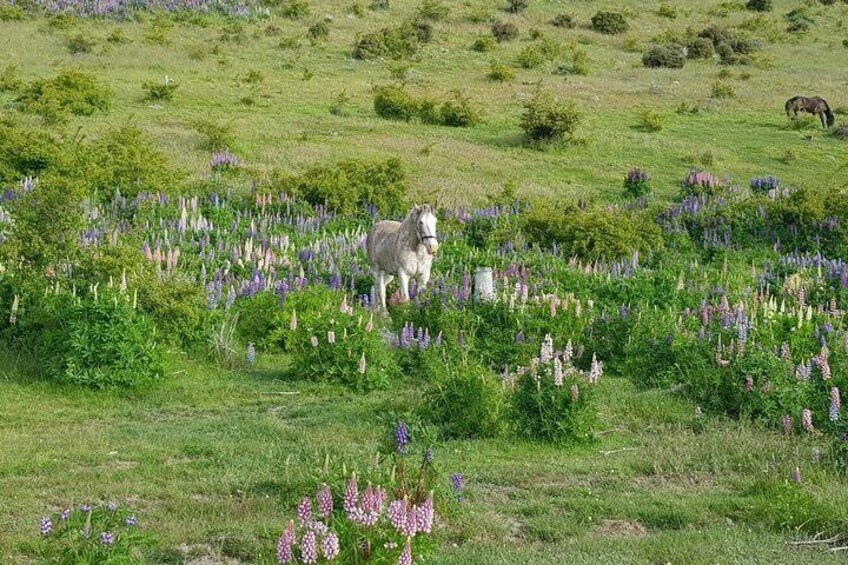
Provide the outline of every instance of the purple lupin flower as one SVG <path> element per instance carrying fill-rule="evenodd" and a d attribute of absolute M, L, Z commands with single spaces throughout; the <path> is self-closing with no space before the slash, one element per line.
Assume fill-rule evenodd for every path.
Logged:
<path fill-rule="evenodd" d="M 339 554 L 339 540 L 336 534 L 330 531 L 324 538 L 321 545 L 321 552 L 326 560 L 331 561 L 335 559 Z"/>
<path fill-rule="evenodd" d="M 297 510 L 298 519 L 301 526 L 305 528 L 311 524 L 312 520 L 312 503 L 309 498 L 305 497 L 298 505 Z"/>
<path fill-rule="evenodd" d="M 135 516 L 131 516 L 127 518 L 126 517 L 125 524 L 126 526 L 130 527 L 138 525 L 138 521 L 136 517 Z"/>
<path fill-rule="evenodd" d="M 323 484 L 317 493 L 318 509 L 319 515 L 324 518 L 328 518 L 333 512 L 333 499 L 331 489 L 327 484 Z"/>
<path fill-rule="evenodd" d="M 392 501 L 387 508 L 387 517 L 394 528 L 399 532 L 403 533 L 406 528 L 406 523 L 408 516 L 408 500 L 405 498 Z"/>
<path fill-rule="evenodd" d="M 50 517 L 43 517 L 40 522 L 40 532 L 42 536 L 46 536 L 53 532 L 53 525 L 52 521 Z"/>
<path fill-rule="evenodd" d="M 112 512 L 116 511 L 118 507 L 117 503 L 113 501 L 109 501 L 106 506 L 109 511 Z"/>
<path fill-rule="evenodd" d="M 412 551 L 411 544 L 411 539 L 408 538 L 405 546 L 403 551 L 398 560 L 398 565 L 413 565 Z"/>
<path fill-rule="evenodd" d="M 464 476 L 460 473 L 456 473 L 451 476 L 452 487 L 457 501 L 462 503 L 465 486 L 465 480 Z"/>
<path fill-rule="evenodd" d="M 114 533 L 106 531 L 108 532 L 102 532 L 100 537 L 100 541 L 102 545 L 110 546 L 114 544 L 116 538 Z"/>
<path fill-rule="evenodd" d="M 290 521 L 286 529 L 279 539 L 277 550 L 277 557 L 279 565 L 284 565 L 293 562 L 294 558 L 293 552 L 293 548 L 295 541 L 295 531 L 294 522 Z"/>
<path fill-rule="evenodd" d="M 406 455 L 408 450 L 407 447 L 410 441 L 409 434 L 409 429 L 406 423 L 400 422 L 397 427 L 395 435 L 397 451 L 402 455 Z"/>
<path fill-rule="evenodd" d="M 301 561 L 305 564 L 314 564 L 318 562 L 318 546 L 316 536 L 313 531 L 307 531 L 303 536 L 300 542 Z"/>
<path fill-rule="evenodd" d="M 831 402 L 829 410 L 829 419 L 833 422 L 837 422 L 840 418 L 841 401 L 839 389 L 836 387 L 831 387 Z"/>
<path fill-rule="evenodd" d="M 797 465 L 795 469 L 792 474 L 792 481 L 796 483 L 800 483 L 802 482 L 802 478 L 801 474 L 800 469 Z"/>
<path fill-rule="evenodd" d="M 423 457 L 423 462 L 426 464 L 432 463 L 434 455 L 433 449 L 432 447 L 428 447 L 425 451 Z"/>
<path fill-rule="evenodd" d="M 350 515 L 356 511 L 358 504 L 358 485 L 356 476 L 354 473 L 349 480 L 343 502 L 343 509 Z"/>
<path fill-rule="evenodd" d="M 60 514 L 60 521 L 63 522 L 67 521 L 71 513 L 72 509 L 70 508 L 65 508 Z"/>
<path fill-rule="evenodd" d="M 434 510 L 434 499 L 432 491 L 428 497 L 420 507 L 417 513 L 417 517 L 418 521 L 417 526 L 418 530 L 429 534 L 431 531 L 435 515 Z"/>
<path fill-rule="evenodd" d="M 802 425 L 805 431 L 810 432 L 814 432 L 814 427 L 812 421 L 812 414 L 810 409 L 806 408 L 802 410 Z"/>

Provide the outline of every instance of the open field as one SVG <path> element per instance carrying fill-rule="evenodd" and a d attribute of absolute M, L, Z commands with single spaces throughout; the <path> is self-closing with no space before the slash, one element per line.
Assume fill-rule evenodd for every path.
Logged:
<path fill-rule="evenodd" d="M 747 11 L 743 2 L 533 1 L 521 13 L 506 13 L 502 1 L 425 2 L 450 9 L 430 24 L 433 37 L 407 56 L 358 59 L 352 55 L 358 37 L 420 19 L 421 1 L 393 0 L 386 11 L 353 2 L 310 0 L 308 15 L 285 17 L 295 0 L 250 7 L 252 16 L 137 11 L 129 18 L 76 18 L 0 0 L 0 555 L 3 563 L 278 563 L 277 543 L 300 500 L 326 481 L 337 497 L 331 523 L 343 541 L 339 563 L 363 563 L 359 542 L 369 535 L 345 522 L 341 494 L 351 473 L 405 493 L 403 466 L 433 448 L 427 485 L 435 495 L 435 526 L 415 538 L 414 563 L 683 563 L 844 564 L 848 535 L 848 141 L 836 134 L 848 119 L 848 4 L 775 0 L 770 12 Z M 438 201 L 440 248 L 429 287 L 376 318 L 363 238 L 375 218 L 403 218 L 414 203 Z M 133 511 L 151 541 L 108 559 L 75 557 L 39 533 L 39 520 L 67 507 L 112 500 Z M 744 65 L 689 58 L 681 69 L 645 68 L 642 54 L 653 45 L 687 43 L 712 25 L 749 47 Z M 519 125 L 537 91 L 574 102 L 580 125 L 560 143 L 530 144 Z M 394 121 L 376 115 L 375 88 L 400 84 L 422 102 L 418 119 Z M 426 101 L 438 108 L 457 90 L 484 118 L 469 128 L 427 124 Z M 836 126 L 823 130 L 816 119 L 787 120 L 783 102 L 797 94 L 823 96 L 835 113 Z M 78 113 L 62 108 L 44 82 L 67 70 L 81 92 L 94 79 L 84 101 L 101 107 Z M 496 20 L 516 24 L 519 36 L 480 52 L 471 48 Z M 591 19 L 600 9 L 622 12 L 630 28 L 610 36 L 591 29 Z M 497 302 L 474 299 L 472 280 L 478 267 L 494 267 Z M 621 181 L 635 168 L 649 173 L 647 194 L 626 194 Z M 376 547 L 374 564 L 397 563 L 405 536 L 398 547 Z M 788 31 L 786 14 L 800 6 L 807 31 Z M 510 81 L 489 80 L 493 61 L 515 72 Z M 407 456 L 397 434 L 409 423 L 415 450 Z M 550 25 L 561 12 L 573 16 L 574 28 Z M 585 56 L 587 74 L 560 70 Z M 522 64 L 536 48 L 552 56 Z"/>

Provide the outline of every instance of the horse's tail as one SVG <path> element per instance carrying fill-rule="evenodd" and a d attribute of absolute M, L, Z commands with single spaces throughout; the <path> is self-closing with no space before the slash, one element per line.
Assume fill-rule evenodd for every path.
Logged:
<path fill-rule="evenodd" d="M 795 98 L 791 98 L 785 102 L 785 111 L 787 116 L 791 118 L 790 113 L 792 111 L 794 104 Z"/>
<path fill-rule="evenodd" d="M 835 117 L 828 104 L 824 101 L 824 113 L 826 117 L 827 127 L 832 127 L 835 122 Z"/>

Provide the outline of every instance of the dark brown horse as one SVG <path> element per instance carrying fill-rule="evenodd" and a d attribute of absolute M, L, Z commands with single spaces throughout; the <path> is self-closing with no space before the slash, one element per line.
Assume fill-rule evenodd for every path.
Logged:
<path fill-rule="evenodd" d="M 827 102 L 820 97 L 812 97 L 796 96 L 786 101 L 785 108 L 787 116 L 791 118 L 795 116 L 800 112 L 805 112 L 819 117 L 824 128 L 833 126 L 835 122 L 835 118 Z"/>

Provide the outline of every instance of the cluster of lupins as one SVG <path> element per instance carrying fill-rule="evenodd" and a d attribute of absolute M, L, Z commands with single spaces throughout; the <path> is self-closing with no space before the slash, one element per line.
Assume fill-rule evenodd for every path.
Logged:
<path fill-rule="evenodd" d="M 767 175 L 764 177 L 756 177 L 750 181 L 750 188 L 754 193 L 765 194 L 777 193 L 782 186 L 779 178 L 772 175 Z"/>
<path fill-rule="evenodd" d="M 348 522 L 338 526 L 346 532 L 357 531 L 357 536 L 350 542 L 354 545 L 346 550 L 362 557 L 365 562 L 371 561 L 377 554 L 398 555 L 397 562 L 401 565 L 411 565 L 413 561 L 413 542 L 417 536 L 431 533 L 435 517 L 434 499 L 432 492 L 419 504 L 414 504 L 406 497 L 390 500 L 386 489 L 369 483 L 364 491 L 360 494 L 359 481 L 354 473 L 349 480 L 343 498 L 343 512 L 334 512 L 333 494 L 329 486 L 325 484 L 320 487 L 315 498 L 317 510 L 313 509 L 313 500 L 305 497 L 299 504 L 297 510 L 297 524 L 291 519 L 278 541 L 277 556 L 279 564 L 301 563 L 312 564 L 337 560 L 342 550 L 339 537 L 333 529 L 340 519 Z"/>
<path fill-rule="evenodd" d="M 538 357 L 532 358 L 530 366 L 518 366 L 514 372 L 510 372 L 508 366 L 503 369 L 502 378 L 504 385 L 511 389 L 515 388 L 518 379 L 528 376 L 538 383 L 549 375 L 556 387 L 562 387 L 566 380 L 572 377 L 579 377 L 588 384 L 593 385 L 598 383 L 603 374 L 603 364 L 593 352 L 590 368 L 589 372 L 581 371 L 574 367 L 575 351 L 571 340 L 569 339 L 563 351 L 555 351 L 551 334 L 546 334 L 541 344 Z M 576 382 L 571 388 L 572 398 L 576 401 L 580 393 L 579 386 Z M 577 352 L 577 357 L 582 356 L 582 346 Z"/>
<path fill-rule="evenodd" d="M 105 17 L 119 19 L 128 19 L 134 12 L 143 11 L 175 13 L 198 13 L 221 14 L 242 18 L 268 14 L 267 10 L 263 9 L 256 3 L 239 0 L 36 0 L 30 3 L 19 3 L 29 8 L 33 6 L 52 14 L 60 14 L 86 18 L 94 18 Z M 14 5 L 20 4 L 15 0 L 4 0 L 5 4 Z"/>
<path fill-rule="evenodd" d="M 431 346 L 440 347 L 443 343 L 443 337 L 441 331 L 432 339 L 429 328 L 421 327 L 416 328 L 414 324 L 408 322 L 403 327 L 397 336 L 396 342 L 397 346 L 403 349 L 409 349 L 415 347 L 422 349 L 427 349 Z"/>
<path fill-rule="evenodd" d="M 714 175 L 706 171 L 692 170 L 682 182 L 683 187 L 687 189 L 694 189 L 711 191 L 718 187 L 722 182 Z"/>
<path fill-rule="evenodd" d="M 139 521 L 134 515 L 114 501 L 108 501 L 103 504 L 81 504 L 76 507 L 69 505 L 53 516 L 44 516 L 39 523 L 39 532 L 45 542 L 62 539 L 64 543 L 88 547 L 90 551 L 111 552 L 118 541 L 124 541 L 125 545 L 131 540 L 138 538 Z"/>
<path fill-rule="evenodd" d="M 242 163 L 240 159 L 228 150 L 213 153 L 210 163 L 210 168 L 214 171 L 223 171 L 238 168 L 242 166 Z"/>

